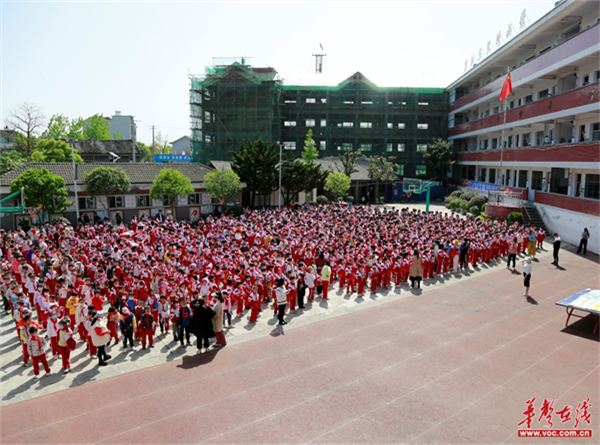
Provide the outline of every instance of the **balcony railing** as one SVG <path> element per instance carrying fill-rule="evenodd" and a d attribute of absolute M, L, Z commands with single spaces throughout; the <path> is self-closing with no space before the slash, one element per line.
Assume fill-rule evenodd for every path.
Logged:
<path fill-rule="evenodd" d="M 592 47 L 598 44 L 598 24 L 558 45 L 551 50 L 541 55 L 518 67 L 511 72 L 512 85 L 518 85 L 521 80 L 529 77 L 551 66 L 561 62 L 567 58 L 587 48 Z M 450 112 L 457 110 L 477 100 L 487 96 L 495 92 L 499 94 L 506 76 L 501 77 L 458 99 L 453 103 L 449 105 Z"/>
<path fill-rule="evenodd" d="M 546 114 L 559 112 L 590 104 L 600 104 L 600 83 L 588 85 L 554 96 L 516 108 L 507 111 L 506 124 L 510 128 L 511 124 L 524 120 L 532 118 L 541 117 Z M 499 113 L 494 115 L 456 126 L 448 130 L 449 137 L 457 136 L 475 131 L 499 126 L 503 125 L 503 113 Z"/>
<path fill-rule="evenodd" d="M 596 141 L 589 142 L 560 144 L 556 145 L 550 145 L 504 149 L 502 157 L 504 162 L 533 162 L 542 160 L 546 162 L 568 163 L 577 162 L 600 162 L 600 153 L 599 146 L 600 142 Z M 501 149 L 494 149 L 488 150 L 461 152 L 457 153 L 458 162 L 499 162 L 501 157 Z"/>
<path fill-rule="evenodd" d="M 578 197 L 546 192 L 536 191 L 534 201 L 536 204 L 547 205 L 580 213 L 584 213 L 595 216 L 600 216 L 600 200 Z"/>

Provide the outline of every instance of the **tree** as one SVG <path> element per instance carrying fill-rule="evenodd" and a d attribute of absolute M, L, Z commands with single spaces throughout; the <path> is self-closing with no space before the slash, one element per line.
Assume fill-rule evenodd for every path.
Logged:
<path fill-rule="evenodd" d="M 116 131 L 113 136 L 113 140 L 122 140 L 125 139 L 121 136 L 119 131 Z"/>
<path fill-rule="evenodd" d="M 84 129 L 83 134 L 83 139 L 100 140 L 106 140 L 113 139 L 109 129 L 109 124 L 107 119 L 100 114 L 95 114 L 86 120 Z"/>
<path fill-rule="evenodd" d="M 21 133 L 20 137 L 15 138 L 16 149 L 19 151 L 30 161 L 36 144 L 36 136 L 45 123 L 45 117 L 41 109 L 36 104 L 25 101 L 15 109 L 9 112 L 5 122 L 7 126 L 19 131 Z"/>
<path fill-rule="evenodd" d="M 217 169 L 213 172 L 206 174 L 204 178 L 204 183 L 207 193 L 214 199 L 224 200 L 225 198 L 236 195 L 242 191 L 242 185 L 239 177 L 232 169 L 224 170 Z"/>
<path fill-rule="evenodd" d="M 22 154 L 15 150 L 5 151 L 0 153 L 0 175 L 19 167 L 23 165 L 27 160 Z"/>
<path fill-rule="evenodd" d="M 240 153 L 232 153 L 232 159 L 231 168 L 239 177 L 241 181 L 245 183 L 247 189 L 250 193 L 250 207 L 253 209 L 256 195 L 266 196 L 277 189 L 279 156 L 275 149 L 275 144 L 268 144 L 260 138 L 255 142 L 249 141 L 241 144 Z"/>
<path fill-rule="evenodd" d="M 306 138 L 304 144 L 304 150 L 302 154 L 302 157 L 305 162 L 310 163 L 314 161 L 314 159 L 318 158 L 318 153 L 315 142 L 312 135 L 312 129 L 307 132 Z"/>
<path fill-rule="evenodd" d="M 288 203 L 292 201 L 300 191 L 307 192 L 315 189 L 320 189 L 324 187 L 329 174 L 329 172 L 323 170 L 320 164 L 312 162 L 308 163 L 296 156 L 288 155 L 282 165 L 282 186 L 284 197 L 284 203 Z"/>
<path fill-rule="evenodd" d="M 447 174 L 451 169 L 455 162 L 455 161 L 451 159 L 452 155 L 452 150 L 449 142 L 437 137 L 432 143 L 428 144 L 427 152 L 423 154 L 423 158 L 427 171 L 442 182 L 445 179 Z"/>
<path fill-rule="evenodd" d="M 42 139 L 38 141 L 37 147 L 32 156 L 32 160 L 35 162 L 72 162 L 72 157 L 74 157 L 75 162 L 83 162 L 83 160 L 76 149 L 72 149 L 70 145 L 63 141 L 59 141 L 52 139 Z"/>
<path fill-rule="evenodd" d="M 339 172 L 330 174 L 326 183 L 324 187 L 325 190 L 333 194 L 337 199 L 342 198 L 346 195 L 351 185 L 351 180 L 346 174 Z"/>
<path fill-rule="evenodd" d="M 175 208 L 179 200 L 180 199 L 189 195 L 194 192 L 190 179 L 181 173 L 180 171 L 169 168 L 170 169 L 163 169 L 153 182 L 153 185 L 150 191 L 150 197 L 154 199 L 158 199 L 162 201 L 165 206 L 170 206 L 172 214 L 175 218 Z"/>
<path fill-rule="evenodd" d="M 130 187 L 130 182 L 124 170 L 117 168 L 102 166 L 94 169 L 85 175 L 84 182 L 86 191 L 92 196 L 105 196 L 105 202 L 100 201 L 101 205 L 108 211 L 109 205 L 110 197 L 126 193 Z"/>
<path fill-rule="evenodd" d="M 399 166 L 392 161 L 395 157 L 372 156 L 367 158 L 368 164 L 368 175 L 370 179 L 376 182 L 376 199 L 378 196 L 380 183 L 391 183 L 397 179 L 396 172 L 398 170 Z"/>
<path fill-rule="evenodd" d="M 154 139 L 154 154 L 173 154 L 173 147 L 169 143 L 169 139 L 168 135 L 164 135 L 158 130 Z"/>
<path fill-rule="evenodd" d="M 61 114 L 56 114 L 51 117 L 46 130 L 41 137 L 51 139 L 82 139 L 84 134 L 83 127 L 85 123 L 81 117 L 69 120 L 69 118 Z"/>
<path fill-rule="evenodd" d="M 46 169 L 28 169 L 25 171 L 11 183 L 10 189 L 12 194 L 24 187 L 25 206 L 32 207 L 42 206 L 39 211 L 42 216 L 62 212 L 67 208 L 72 205 L 71 201 L 66 200 L 67 192 L 64 179 L 62 177 L 53 174 Z"/>
<path fill-rule="evenodd" d="M 140 156 L 140 162 L 153 162 L 154 160 L 152 153 L 151 145 L 147 145 L 141 142 L 136 142 L 137 145 L 140 150 L 141 155 Z"/>
<path fill-rule="evenodd" d="M 338 171 L 343 173 L 350 178 L 352 174 L 359 171 L 355 168 L 356 161 L 357 161 L 363 158 L 363 154 L 361 150 L 355 151 L 342 151 L 338 157 L 342 165 L 341 170 L 336 163 L 336 167 Z"/>

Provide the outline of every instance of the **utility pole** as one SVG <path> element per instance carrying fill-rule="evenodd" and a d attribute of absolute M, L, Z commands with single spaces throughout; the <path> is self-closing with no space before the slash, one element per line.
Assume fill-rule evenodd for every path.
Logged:
<path fill-rule="evenodd" d="M 71 144 L 72 157 L 72 161 L 74 180 L 74 189 L 75 199 L 76 217 L 78 222 L 80 214 L 79 209 L 78 194 L 77 183 L 78 177 L 77 172 L 77 168 L 75 164 L 74 157 L 74 150 L 72 145 Z"/>
<path fill-rule="evenodd" d="M 152 154 L 154 160 L 155 152 L 155 133 L 154 131 L 156 126 L 153 125 L 151 126 L 152 130 Z"/>
<path fill-rule="evenodd" d="M 134 116 L 131 116 L 131 124 L 132 130 L 131 128 L 132 138 L 132 155 L 133 163 L 137 162 L 136 161 L 136 126 L 134 118 Z"/>

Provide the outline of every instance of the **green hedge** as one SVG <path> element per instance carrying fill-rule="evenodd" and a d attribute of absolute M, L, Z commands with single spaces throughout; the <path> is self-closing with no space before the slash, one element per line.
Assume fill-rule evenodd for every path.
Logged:
<path fill-rule="evenodd" d="M 509 225 L 511 225 L 516 222 L 520 225 L 524 224 L 523 223 L 523 214 L 520 212 L 513 212 L 509 214 L 507 218 Z"/>
<path fill-rule="evenodd" d="M 328 201 L 327 197 L 323 195 L 319 195 L 316 200 L 318 204 L 327 204 L 328 202 Z"/>

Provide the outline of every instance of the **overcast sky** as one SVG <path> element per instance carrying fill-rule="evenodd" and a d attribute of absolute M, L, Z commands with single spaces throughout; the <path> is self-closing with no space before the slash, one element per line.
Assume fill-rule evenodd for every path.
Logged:
<path fill-rule="evenodd" d="M 41 107 L 48 118 L 56 113 L 87 118 L 97 112 L 109 117 L 117 110 L 136 117 L 140 142 L 151 143 L 151 124 L 172 141 L 189 133 L 189 74 L 202 75 L 206 66 L 212 66 L 213 58 L 246 56 L 246 64 L 275 67 L 285 83 L 337 84 L 358 71 L 380 86 L 447 86 L 464 72 L 464 64 L 482 48 L 485 56 L 488 40 L 495 47 L 498 31 L 505 37 L 509 23 L 518 32 L 521 13 L 526 9 L 529 25 L 554 8 L 554 1 L 374 2 L 176 2 L 162 3 L 140 2 L 78 2 L 28 3 L 1 1 L 1 111 L 3 124 L 5 113 L 27 99 Z M 323 75 L 315 76 L 313 55 L 320 52 L 321 44 L 326 54 Z"/>

